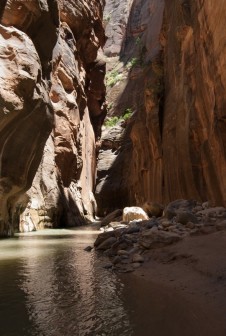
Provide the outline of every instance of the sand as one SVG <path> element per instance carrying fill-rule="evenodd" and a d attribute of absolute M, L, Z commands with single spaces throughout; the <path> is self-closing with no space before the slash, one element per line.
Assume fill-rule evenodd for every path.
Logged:
<path fill-rule="evenodd" d="M 125 285 L 126 296 L 129 297 L 128 306 L 134 326 L 136 336 L 148 335 L 153 336 L 226 336 L 226 231 L 220 231 L 211 234 L 189 237 L 174 245 L 149 251 L 145 255 L 146 261 L 143 266 L 138 269 L 132 274 L 126 274 L 122 275 Z M 135 310 L 130 308 L 135 306 Z"/>

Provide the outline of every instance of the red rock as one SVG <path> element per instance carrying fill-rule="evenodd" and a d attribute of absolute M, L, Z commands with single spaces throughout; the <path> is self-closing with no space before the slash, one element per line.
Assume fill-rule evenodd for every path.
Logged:
<path fill-rule="evenodd" d="M 1 32 L 0 68 L 5 71 L 0 88 L 0 95 L 3 107 L 0 123 L 1 140 L 0 149 L 2 154 L 1 173 L 2 185 L 4 189 L 2 193 L 0 234 L 5 234 L 13 228 L 8 226 L 8 216 L 15 219 L 14 228 L 19 227 L 19 216 L 21 221 L 21 231 L 28 220 L 37 229 L 45 227 L 74 226 L 92 220 L 95 212 L 95 200 L 93 194 L 95 179 L 95 144 L 105 112 L 104 108 L 105 90 L 104 82 L 105 65 L 98 50 L 105 43 L 105 35 L 102 25 L 103 3 L 96 0 L 91 2 L 85 1 L 80 2 L 55 0 L 28 1 L 8 0 L 1 7 L 1 23 L 7 26 L 14 26 L 18 29 L 0 26 Z M 54 126 L 49 114 L 54 111 Z M 23 194 L 30 187 L 27 196 Z M 20 209 L 26 210 L 20 216 Z M 7 140 L 7 146 L 3 143 Z"/>

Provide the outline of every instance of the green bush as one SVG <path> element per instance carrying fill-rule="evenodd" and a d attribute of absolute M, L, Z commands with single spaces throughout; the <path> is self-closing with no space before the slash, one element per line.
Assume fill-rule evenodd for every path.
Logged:
<path fill-rule="evenodd" d="M 112 127 L 116 125 L 120 120 L 120 118 L 116 116 L 112 117 L 106 120 L 104 124 L 106 127 Z"/>
<path fill-rule="evenodd" d="M 138 58 L 135 57 L 133 58 L 128 62 L 126 66 L 129 71 L 132 67 L 133 67 L 138 65 L 139 61 Z"/>
<path fill-rule="evenodd" d="M 135 40 L 135 45 L 140 46 L 142 41 L 141 42 L 141 38 L 138 36 Z"/>
<path fill-rule="evenodd" d="M 118 82 L 122 79 L 122 74 L 120 74 L 117 70 L 113 70 L 107 74 L 106 77 L 106 85 L 112 87 Z"/>
<path fill-rule="evenodd" d="M 108 127 L 112 127 L 116 125 L 119 121 L 127 120 L 131 117 L 133 113 L 131 108 L 127 108 L 124 112 L 124 114 L 122 116 L 118 117 L 119 116 L 114 116 L 110 118 L 107 119 L 104 123 L 105 126 Z"/>
<path fill-rule="evenodd" d="M 131 108 L 127 108 L 124 112 L 123 117 L 122 115 L 123 120 L 127 120 L 132 116 L 132 112 L 133 113 Z"/>
<path fill-rule="evenodd" d="M 110 21 L 111 17 L 111 15 L 109 14 L 105 15 L 104 14 L 103 21 L 108 23 Z"/>

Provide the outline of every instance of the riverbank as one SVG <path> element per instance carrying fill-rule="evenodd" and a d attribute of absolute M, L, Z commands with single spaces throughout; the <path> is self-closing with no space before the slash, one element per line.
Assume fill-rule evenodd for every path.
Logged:
<path fill-rule="evenodd" d="M 131 293 L 131 306 L 136 306 L 136 312 L 144 312 L 138 315 L 132 312 L 132 317 L 135 331 L 140 330 L 139 335 L 168 336 L 226 336 L 226 300 L 225 296 L 226 292 L 226 231 L 218 232 L 203 236 L 189 237 L 174 245 L 146 252 L 145 255 L 146 262 L 138 269 L 132 273 L 123 275 L 124 281 L 128 281 L 128 286 L 126 290 Z M 139 301 L 136 297 L 136 293 L 139 293 Z"/>
<path fill-rule="evenodd" d="M 226 330 L 226 245 L 226 209 L 222 207 L 212 207 L 207 203 L 199 204 L 194 201 L 178 200 L 168 205 L 161 216 L 157 217 L 153 216 L 147 220 L 138 219 L 111 221 L 106 225 L 106 218 L 102 223 L 104 232 L 99 235 L 94 245 L 96 249 L 109 258 L 109 263 L 105 267 L 120 274 L 127 285 L 125 289 L 131 301 L 129 306 L 137 308 L 131 313 L 131 319 L 134 323 L 135 335 L 170 336 L 226 336 Z"/>

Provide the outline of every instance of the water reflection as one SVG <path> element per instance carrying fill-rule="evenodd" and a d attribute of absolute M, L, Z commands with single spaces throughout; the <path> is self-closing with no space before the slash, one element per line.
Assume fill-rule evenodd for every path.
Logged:
<path fill-rule="evenodd" d="M 0 323 L 1 327 L 0 336 L 70 336 L 77 335 L 81 336 L 90 335 L 98 336 L 111 335 L 132 335 L 129 318 L 122 299 L 123 285 L 116 275 L 103 268 L 103 257 L 97 256 L 95 251 L 88 253 L 84 251 L 84 247 L 93 243 L 96 233 L 91 231 L 71 230 L 54 230 L 43 233 L 22 235 L 18 238 L 0 242 L 0 314 L 4 319 Z"/>

